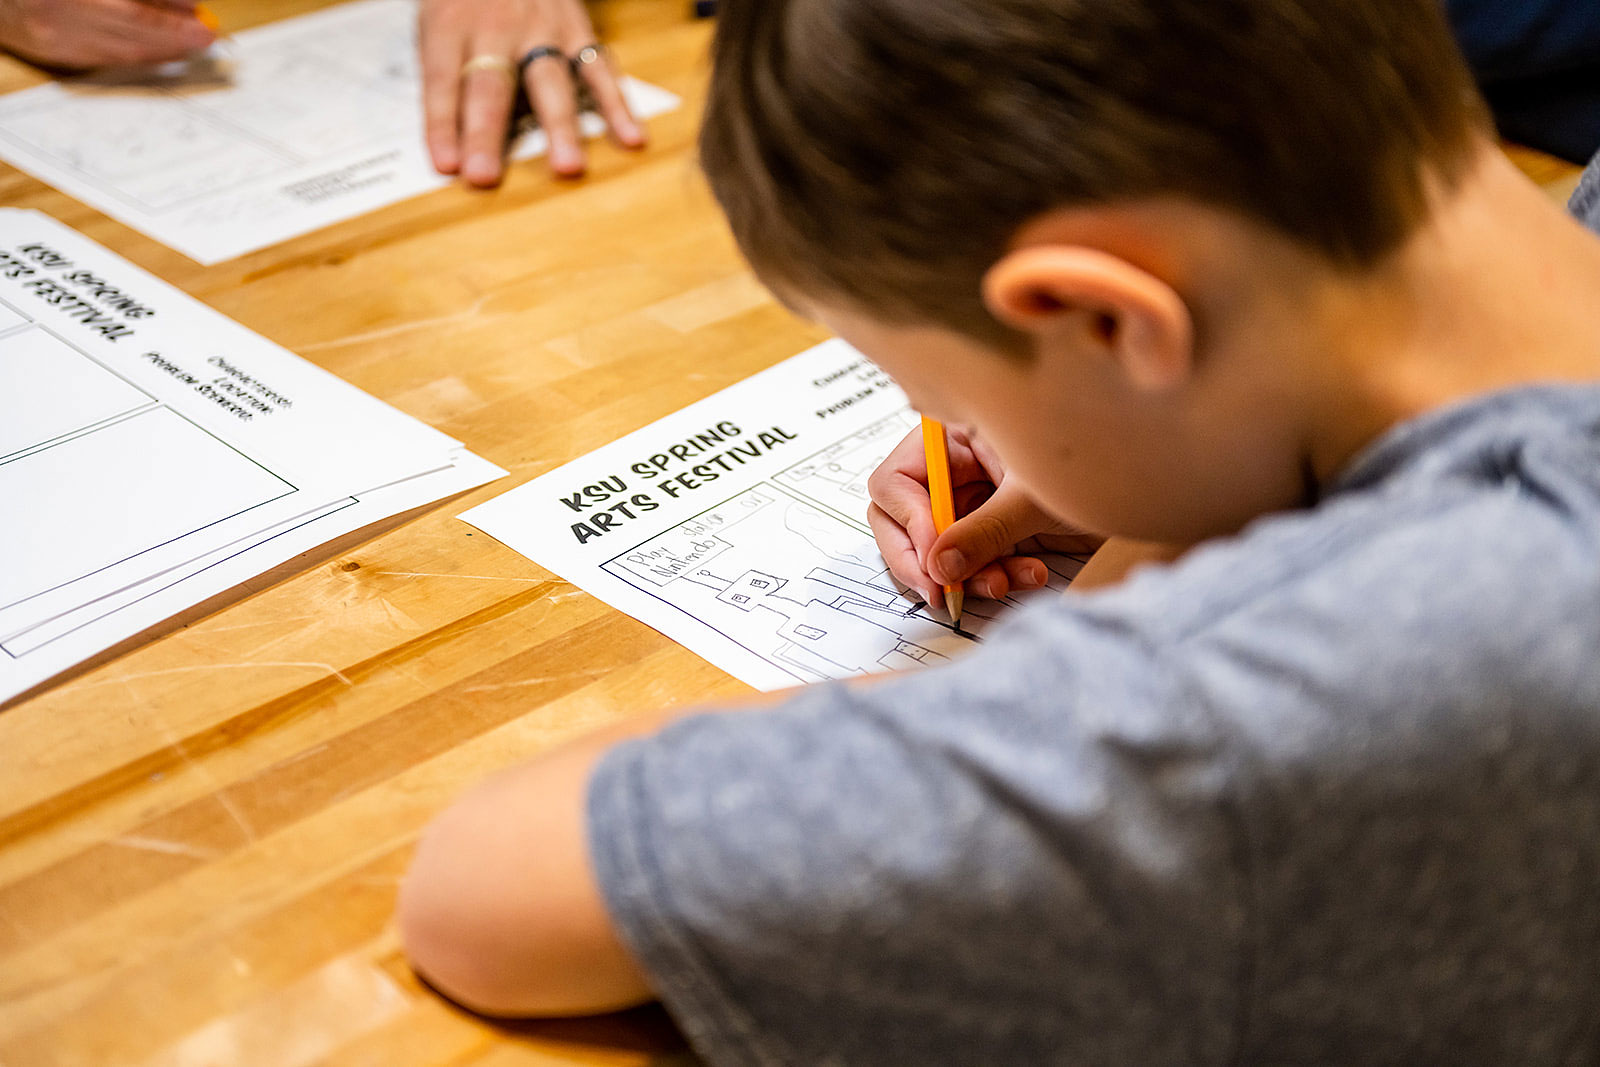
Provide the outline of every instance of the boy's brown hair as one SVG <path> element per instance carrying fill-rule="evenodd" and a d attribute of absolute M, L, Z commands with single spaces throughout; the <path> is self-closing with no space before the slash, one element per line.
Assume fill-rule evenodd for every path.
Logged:
<path fill-rule="evenodd" d="M 1437 0 L 723 0 L 701 150 L 703 166 L 742 248 L 761 277 L 781 293 L 839 300 L 895 323 L 938 323 L 992 342 L 1014 340 L 981 304 L 980 280 L 1022 224 L 1050 208 L 1163 196 L 1187 198 L 1261 222 L 1349 268 L 1370 267 L 1398 247 L 1427 215 L 1429 175 L 1453 184 L 1471 163 L 1476 136 L 1489 128 L 1486 113 Z"/>

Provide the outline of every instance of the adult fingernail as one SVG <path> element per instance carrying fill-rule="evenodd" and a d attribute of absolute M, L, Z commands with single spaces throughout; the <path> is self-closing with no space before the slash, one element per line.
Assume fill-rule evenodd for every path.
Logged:
<path fill-rule="evenodd" d="M 487 184 L 492 182 L 496 176 L 498 162 L 492 155 L 480 152 L 468 155 L 462 169 L 462 174 L 467 180 L 476 184 Z"/>
<path fill-rule="evenodd" d="M 1048 571 L 1042 562 L 1034 560 L 1028 562 L 1016 577 L 1016 584 L 1019 589 L 1035 589 L 1043 587 L 1048 582 Z"/>
<path fill-rule="evenodd" d="M 948 548 L 937 555 L 934 564 L 934 568 L 937 572 L 934 577 L 947 583 L 953 583 L 962 579 L 965 575 L 967 568 L 967 562 L 965 556 L 958 548 Z"/>
<path fill-rule="evenodd" d="M 583 166 L 583 159 L 581 153 L 575 146 L 567 145 L 557 145 L 552 148 L 552 165 L 558 171 L 565 174 L 574 174 L 580 172 Z"/>

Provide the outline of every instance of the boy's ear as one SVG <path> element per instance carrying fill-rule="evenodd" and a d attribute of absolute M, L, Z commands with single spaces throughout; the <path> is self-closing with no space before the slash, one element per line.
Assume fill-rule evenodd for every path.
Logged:
<path fill-rule="evenodd" d="M 1165 390 L 1185 382 L 1193 367 L 1194 323 L 1186 303 L 1172 287 L 1158 277 L 1114 255 L 1081 246 L 1043 245 L 1011 250 L 989 269 L 983 280 L 983 296 L 988 310 L 1005 324 L 1043 343 L 1067 341 L 1077 348 L 1086 345 L 1115 359 L 1133 385 L 1146 390 Z"/>

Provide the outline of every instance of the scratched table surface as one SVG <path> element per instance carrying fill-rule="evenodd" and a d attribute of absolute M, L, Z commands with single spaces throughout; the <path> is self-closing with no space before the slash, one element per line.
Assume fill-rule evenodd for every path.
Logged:
<path fill-rule="evenodd" d="M 640 710 L 750 692 L 744 685 L 454 518 L 459 512 L 800 351 L 823 337 L 769 301 L 742 265 L 694 166 L 693 141 L 704 90 L 710 24 L 690 19 L 687 0 L 606 0 L 593 10 L 623 69 L 682 95 L 686 106 L 651 123 L 652 147 L 638 155 L 596 142 L 584 182 L 555 182 L 537 161 L 515 164 L 499 192 L 445 189 L 218 266 L 204 267 L 2 164 L 0 203 L 43 210 L 252 329 L 452 436 L 510 471 L 511 477 L 339 550 L 312 553 L 107 660 L 0 710 L 0 1065 L 39 1065 L 654 1064 L 680 1060 L 682 1043 L 659 1011 L 570 1024 L 501 1026 L 469 1016 L 424 988 L 404 964 L 392 917 L 396 888 L 421 826 L 468 784 L 575 735 Z M 235 31 L 323 6 L 315 0 L 215 0 L 224 27 Z M 0 92 L 43 81 L 32 69 L 0 57 Z"/>
<path fill-rule="evenodd" d="M 595 15 L 625 69 L 684 96 L 685 107 L 652 123 L 652 148 L 634 155 L 597 143 L 586 181 L 558 184 L 535 162 L 516 164 L 499 192 L 445 189 L 212 268 L 194 262 L 1 164 L 0 203 L 44 210 L 236 320 L 464 442 L 510 471 L 512 477 L 363 538 L 306 555 L 0 710 L 0 1066 L 208 1065 L 671 1064 L 688 1060 L 681 1041 L 659 1010 L 568 1023 L 496 1024 L 458 1010 L 422 986 L 403 962 L 392 917 L 397 884 L 422 825 L 465 786 L 575 735 L 642 710 L 749 692 L 722 672 L 455 519 L 461 511 L 768 366 L 822 338 L 767 299 L 740 262 L 694 167 L 692 141 L 704 92 L 709 26 L 691 21 L 678 0 L 601 0 Z M 316 0 L 215 0 L 225 27 L 236 30 L 323 6 Z M 1556 193 L 1577 171 L 1525 153 L 1518 160 Z M 0 92 L 40 82 L 39 73 L 0 57 Z"/>

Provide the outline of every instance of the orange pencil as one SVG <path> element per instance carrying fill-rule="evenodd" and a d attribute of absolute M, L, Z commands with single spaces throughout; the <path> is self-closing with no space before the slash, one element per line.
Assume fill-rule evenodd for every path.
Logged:
<path fill-rule="evenodd" d="M 937 532 L 942 534 L 955 520 L 952 479 L 950 470 L 946 430 L 939 421 L 924 416 L 921 423 L 933 519 Z M 944 586 L 945 605 L 958 630 L 963 606 L 963 586 L 958 584 Z"/>
<path fill-rule="evenodd" d="M 220 31 L 220 21 L 215 14 L 205 4 L 196 4 L 193 9 L 194 17 L 214 35 Z"/>

